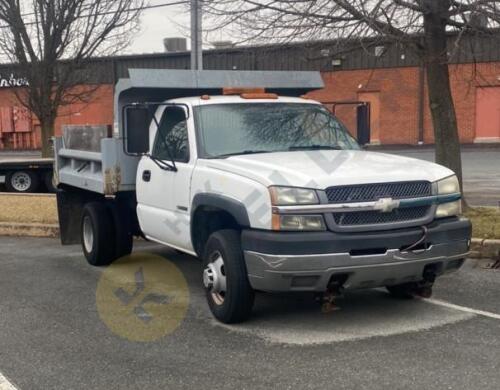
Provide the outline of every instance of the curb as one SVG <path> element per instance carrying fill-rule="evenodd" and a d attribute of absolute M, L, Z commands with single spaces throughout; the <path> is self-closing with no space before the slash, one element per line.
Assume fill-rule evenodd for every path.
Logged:
<path fill-rule="evenodd" d="M 0 236 L 16 236 L 39 237 L 43 237 L 54 238 L 59 236 L 59 226 L 56 224 L 25 223 L 4 222 L 0 222 Z"/>
<path fill-rule="evenodd" d="M 5 197 L 23 197 L 44 198 L 55 198 L 56 196 L 55 194 L 49 193 L 25 193 L 5 192 L 0 192 L 0 198 Z"/>
<path fill-rule="evenodd" d="M 500 262 L 500 240 L 496 239 L 481 239 L 473 238 L 471 243 L 470 256 L 468 257 L 475 259 L 491 259 L 497 262 Z"/>

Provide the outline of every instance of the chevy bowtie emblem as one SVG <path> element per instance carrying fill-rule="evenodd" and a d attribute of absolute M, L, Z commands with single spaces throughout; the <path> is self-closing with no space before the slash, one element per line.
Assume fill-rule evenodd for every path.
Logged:
<path fill-rule="evenodd" d="M 394 209 L 398 208 L 400 204 L 400 200 L 394 200 L 391 198 L 380 198 L 375 204 L 375 209 L 383 213 L 389 213 L 393 211 Z"/>

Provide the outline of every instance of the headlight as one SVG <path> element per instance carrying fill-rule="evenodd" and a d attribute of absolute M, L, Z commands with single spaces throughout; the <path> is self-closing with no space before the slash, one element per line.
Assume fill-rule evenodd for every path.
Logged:
<path fill-rule="evenodd" d="M 289 187 L 284 187 L 274 186 L 269 188 L 272 204 L 274 206 L 301 205 L 305 205 L 318 204 L 319 202 L 316 191 L 309 189 Z"/>
<path fill-rule="evenodd" d="M 462 211 L 461 200 L 457 199 L 457 197 L 460 198 L 460 187 L 459 182 L 457 176 L 454 175 L 447 178 L 441 180 L 437 182 L 437 187 L 438 197 L 440 198 L 440 202 L 446 202 L 438 205 L 436 210 L 435 217 L 438 218 L 443 218 L 447 217 L 460 215 Z M 449 198 L 445 195 L 451 196 L 450 202 L 442 198 Z"/>
<path fill-rule="evenodd" d="M 461 200 L 460 200 L 452 202 L 446 203 L 444 203 L 439 205 L 436 210 L 435 217 L 438 218 L 443 218 L 447 217 L 460 215 L 462 212 Z"/>
<path fill-rule="evenodd" d="M 324 219 L 322 215 L 285 215 L 273 214 L 273 230 L 288 231 L 322 231 L 326 230 Z"/>
<path fill-rule="evenodd" d="M 454 175 L 437 182 L 438 190 L 438 195 L 442 195 L 460 193 L 460 187 L 459 182 L 457 176 Z"/>

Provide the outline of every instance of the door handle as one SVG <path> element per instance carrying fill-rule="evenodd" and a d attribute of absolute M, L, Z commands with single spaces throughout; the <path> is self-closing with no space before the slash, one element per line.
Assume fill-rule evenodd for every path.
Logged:
<path fill-rule="evenodd" d="M 150 181 L 151 177 L 151 171 L 149 170 L 145 170 L 144 172 L 143 170 L 142 177 L 143 181 L 148 182 Z"/>

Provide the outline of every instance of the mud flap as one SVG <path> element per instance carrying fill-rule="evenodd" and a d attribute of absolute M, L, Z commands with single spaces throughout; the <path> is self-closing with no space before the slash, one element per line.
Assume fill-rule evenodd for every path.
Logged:
<path fill-rule="evenodd" d="M 79 244 L 81 240 L 80 235 L 80 227 L 83 208 L 86 203 L 93 201 L 104 200 L 103 196 L 98 194 L 86 191 L 67 189 L 58 189 L 56 193 L 58 214 L 60 231 L 60 237 L 62 245 L 66 245 Z"/>

